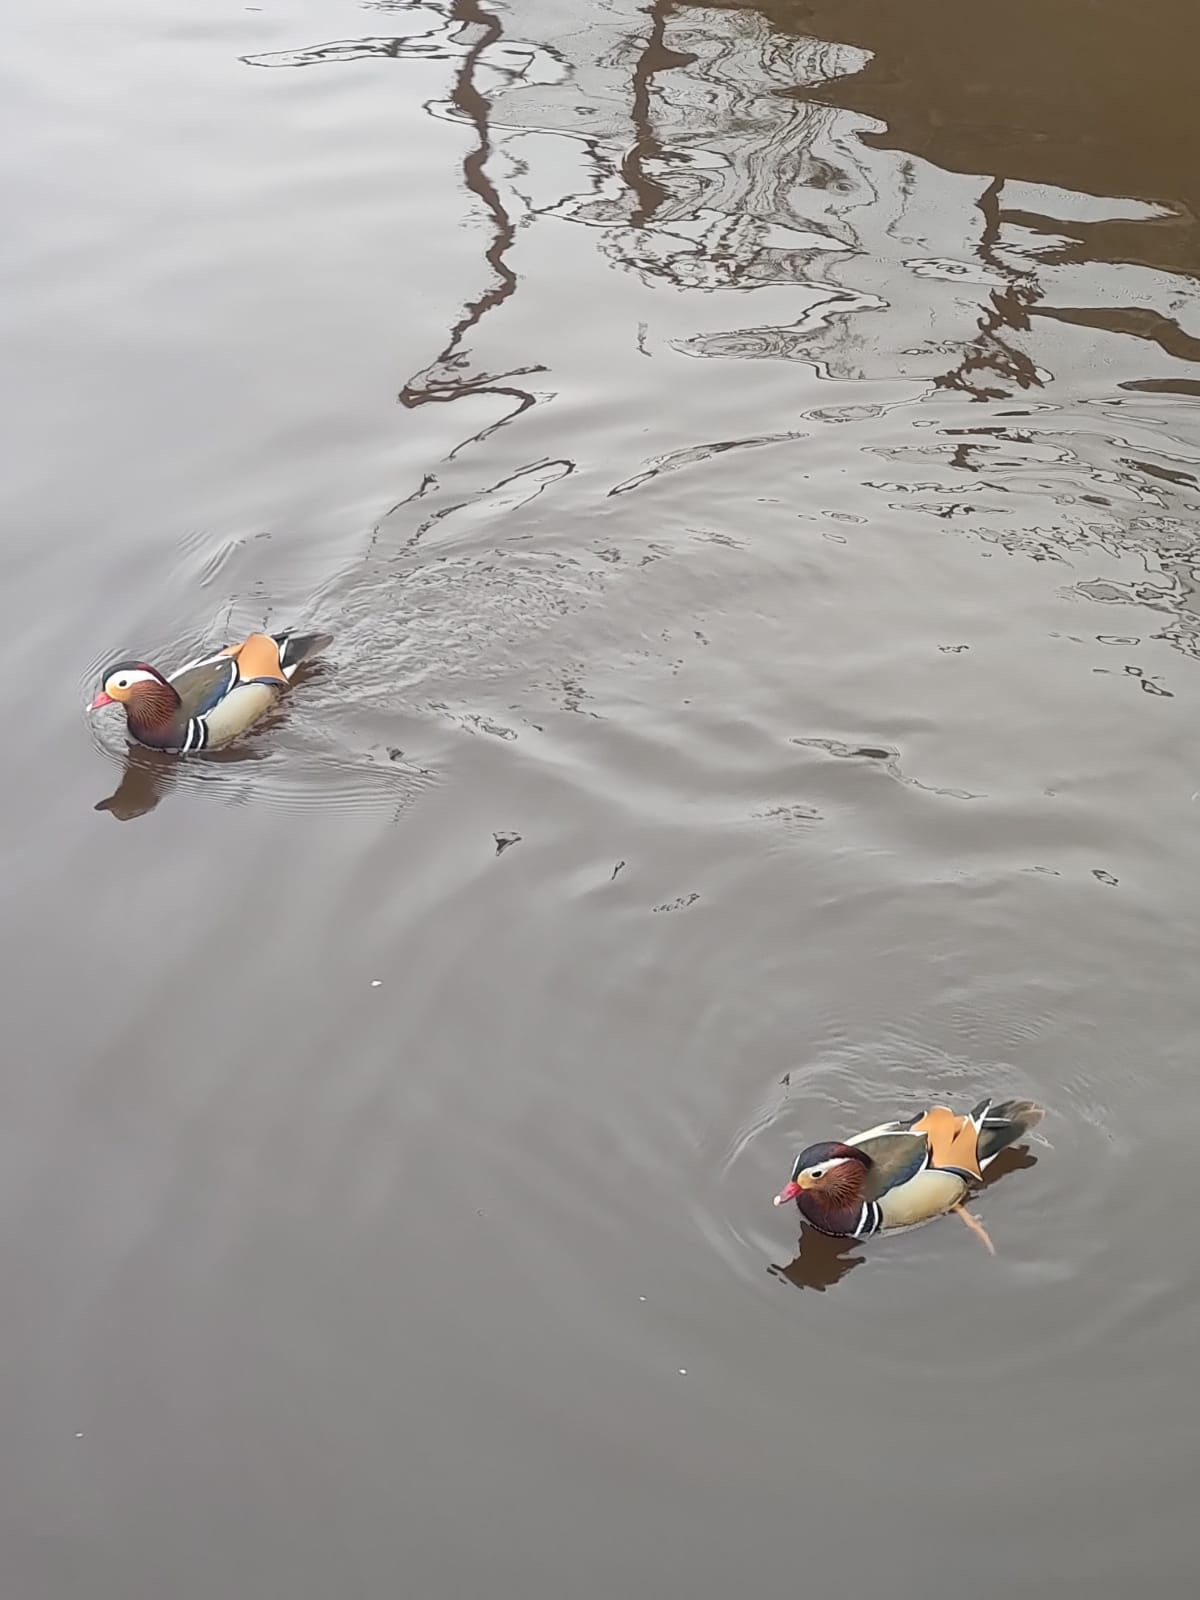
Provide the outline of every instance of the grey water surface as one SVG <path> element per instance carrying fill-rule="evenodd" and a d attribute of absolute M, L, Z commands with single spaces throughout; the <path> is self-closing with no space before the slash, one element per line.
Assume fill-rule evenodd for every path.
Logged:
<path fill-rule="evenodd" d="M 1200 98 L 1200 12 L 1182 0 L 806 0 L 696 6 L 666 1 L 50 0 L 6 7 L 0 74 L 0 731 L 6 753 L 0 1136 L 0 1593 L 8 1600 L 747 1600 L 751 1597 L 1176 1597 L 1200 1583 L 1196 1143 L 1200 1133 Z M 1042 1100 L 1046 1123 L 974 1204 L 997 1254 L 953 1219 L 867 1246 L 800 1238 L 796 1215 L 771 1208 L 797 1147 L 940 1099 L 965 1107 L 987 1091 Z M 105 660 L 132 652 L 166 665 L 236 632 L 300 622 L 332 631 L 332 651 L 272 721 L 221 757 L 182 765 L 127 751 L 118 716 L 83 713 Z"/>

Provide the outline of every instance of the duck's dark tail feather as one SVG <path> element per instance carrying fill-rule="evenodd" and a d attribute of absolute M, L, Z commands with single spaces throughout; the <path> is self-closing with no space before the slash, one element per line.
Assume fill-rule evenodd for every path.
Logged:
<path fill-rule="evenodd" d="M 332 641 L 332 636 L 324 633 L 302 634 L 282 633 L 273 637 L 279 649 L 281 669 L 289 679 L 300 665 L 323 651 Z"/>
<path fill-rule="evenodd" d="M 1042 1107 L 1029 1100 L 1012 1100 L 995 1103 L 989 1107 L 980 1131 L 977 1148 L 980 1165 L 985 1164 L 1006 1148 L 1016 1143 L 1040 1123 L 1046 1113 Z"/>

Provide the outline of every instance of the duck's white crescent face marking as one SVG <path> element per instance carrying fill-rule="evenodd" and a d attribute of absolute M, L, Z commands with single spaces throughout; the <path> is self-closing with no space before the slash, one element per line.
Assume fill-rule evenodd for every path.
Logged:
<path fill-rule="evenodd" d="M 130 668 L 121 670 L 111 675 L 106 681 L 104 687 L 106 693 L 111 693 L 115 690 L 125 691 L 140 683 L 154 683 L 159 681 L 155 674 L 143 670 Z"/>
<path fill-rule="evenodd" d="M 802 1174 L 815 1182 L 822 1178 L 826 1173 L 839 1166 L 845 1165 L 854 1158 L 841 1157 L 819 1163 L 811 1167 L 804 1169 L 797 1176 L 797 1180 Z"/>

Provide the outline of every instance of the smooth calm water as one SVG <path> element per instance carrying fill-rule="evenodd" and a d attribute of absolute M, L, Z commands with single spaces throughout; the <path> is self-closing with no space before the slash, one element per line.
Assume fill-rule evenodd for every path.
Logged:
<path fill-rule="evenodd" d="M 50 0 L 5 8 L 0 77 L 0 384 L 5 933 L 0 1123 L 0 1589 L 8 1600 L 729 1600 L 762 1596 L 1177 1597 L 1199 1582 L 1195 1141 L 1200 1137 L 1200 119 L 1192 0 L 905 0 L 695 5 L 607 0 L 421 2 Z M 770 1203 L 798 1144 L 988 1090 L 1045 1101 L 1044 1134 L 977 1201 L 996 1256 L 954 1220 L 861 1248 L 806 1237 Z M 221 758 L 180 766 L 126 753 L 118 720 L 82 714 L 103 661 L 131 650 L 167 664 L 232 630 L 299 621 L 332 629 L 336 646 L 275 721 Z"/>

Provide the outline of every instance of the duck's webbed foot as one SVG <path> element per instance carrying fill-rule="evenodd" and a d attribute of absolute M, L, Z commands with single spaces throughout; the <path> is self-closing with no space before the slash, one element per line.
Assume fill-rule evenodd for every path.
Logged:
<path fill-rule="evenodd" d="M 985 1228 L 981 1222 L 965 1209 L 961 1202 L 951 1209 L 959 1216 L 966 1226 L 981 1239 L 990 1254 L 994 1256 L 996 1253 L 995 1248 Z"/>

